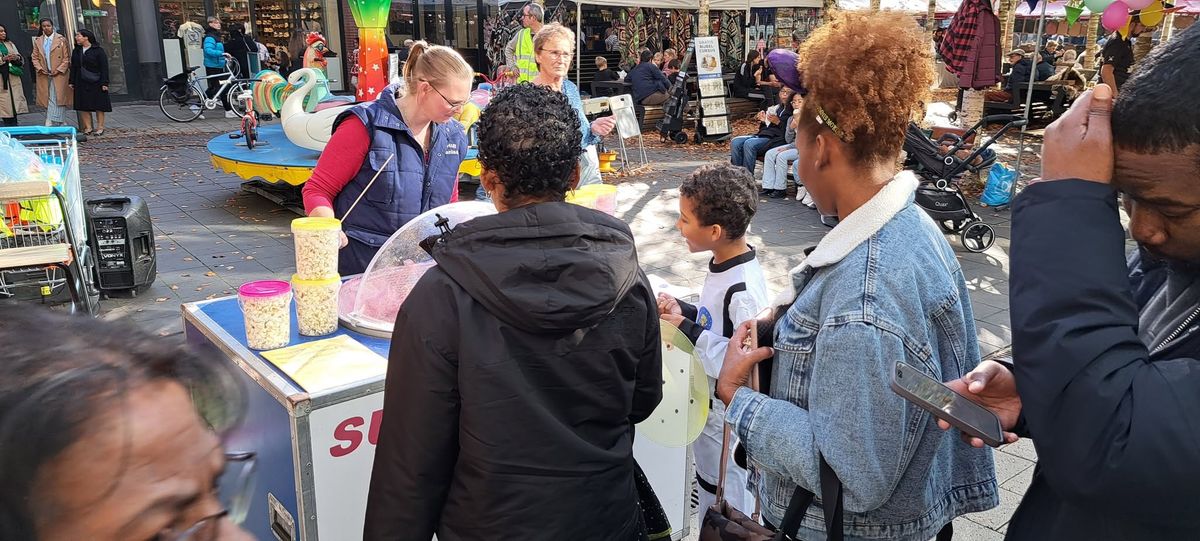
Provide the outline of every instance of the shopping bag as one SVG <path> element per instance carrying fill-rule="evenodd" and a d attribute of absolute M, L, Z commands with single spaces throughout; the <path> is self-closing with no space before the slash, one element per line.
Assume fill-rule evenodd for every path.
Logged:
<path fill-rule="evenodd" d="M 1000 206 L 1009 203 L 1012 190 L 1012 186 L 1016 179 L 1016 171 L 999 162 L 997 162 L 991 167 L 985 187 L 980 199 L 982 204 L 986 206 Z"/>

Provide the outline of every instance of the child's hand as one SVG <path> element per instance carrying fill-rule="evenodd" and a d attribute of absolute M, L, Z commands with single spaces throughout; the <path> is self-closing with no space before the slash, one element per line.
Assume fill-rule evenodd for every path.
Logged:
<path fill-rule="evenodd" d="M 675 298 L 665 293 L 660 293 L 658 296 L 658 309 L 660 317 L 670 315 L 679 316 L 682 320 L 682 310 Z"/>

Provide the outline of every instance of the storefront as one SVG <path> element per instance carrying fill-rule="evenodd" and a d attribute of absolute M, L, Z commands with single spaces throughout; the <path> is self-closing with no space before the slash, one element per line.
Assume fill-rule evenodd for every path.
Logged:
<path fill-rule="evenodd" d="M 328 58 L 332 89 L 338 91 L 346 89 L 346 77 L 342 76 L 349 49 L 341 47 L 343 36 L 338 0 L 158 0 L 159 36 L 165 60 L 164 65 L 167 76 L 179 73 L 187 66 L 201 66 L 203 59 L 202 42 L 207 16 L 218 16 L 226 30 L 235 24 L 247 24 L 254 39 L 266 46 L 274 61 L 286 61 L 301 57 L 306 46 L 305 38 L 309 32 L 319 32 L 324 35 L 330 48 L 336 55 Z"/>

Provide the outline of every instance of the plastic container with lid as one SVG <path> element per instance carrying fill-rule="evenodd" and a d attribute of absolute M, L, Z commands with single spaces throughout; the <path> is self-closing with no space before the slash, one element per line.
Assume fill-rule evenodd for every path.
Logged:
<path fill-rule="evenodd" d="M 294 219 L 290 225 L 294 237 L 296 264 L 296 275 L 305 280 L 318 280 L 338 276 L 338 253 L 340 245 L 341 221 L 335 218 L 319 217 L 305 217 Z"/>
<path fill-rule="evenodd" d="M 288 282 L 279 280 L 263 280 L 245 283 L 238 288 L 239 303 L 243 312 L 247 344 L 251 349 L 260 350 L 276 349 L 288 345 L 291 333 L 290 322 L 292 288 Z"/>
<path fill-rule="evenodd" d="M 296 302 L 297 324 L 299 334 L 306 336 L 322 336 L 330 334 L 336 331 L 338 327 L 338 293 L 341 286 L 341 281 L 338 275 L 323 279 L 307 280 L 296 275 L 291 279 Z"/>

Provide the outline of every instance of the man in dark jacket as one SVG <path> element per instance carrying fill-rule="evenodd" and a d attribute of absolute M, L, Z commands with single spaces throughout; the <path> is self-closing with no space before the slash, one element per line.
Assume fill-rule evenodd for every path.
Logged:
<path fill-rule="evenodd" d="M 1200 27 L 1193 27 L 1146 57 L 1113 106 L 1111 89 L 1104 84 L 1080 98 L 1068 114 L 1047 129 L 1041 181 L 1027 188 L 1015 202 L 1013 221 L 1011 292 L 1014 361 L 1012 369 L 987 362 L 951 386 L 993 409 L 1006 429 L 1032 437 L 1039 459 L 1030 487 L 1006 531 L 1009 540 L 1142 540 L 1195 539 L 1200 531 L 1200 179 L 1200 110 L 1191 99 L 1165 100 L 1165 96 L 1200 96 Z M 1130 217 L 1129 232 L 1139 247 L 1127 261 L 1116 193 L 1122 193 Z"/>
<path fill-rule="evenodd" d="M 516 85 L 496 95 L 478 123 L 482 183 L 492 196 L 499 214 L 474 218 L 443 235 L 428 248 L 437 264 L 425 274 L 401 306 L 391 346 L 382 418 L 367 505 L 364 539 L 428 541 L 435 533 L 440 540 L 628 540 L 644 535 L 635 483 L 632 451 L 633 425 L 648 417 L 661 399 L 661 349 L 657 302 L 638 264 L 633 236 L 624 221 L 562 200 L 568 187 L 577 182 L 581 135 L 577 115 L 563 94 L 533 85 Z"/>
<path fill-rule="evenodd" d="M 666 101 L 668 97 L 667 91 L 671 85 L 659 67 L 652 63 L 653 53 L 647 50 L 640 53 L 640 63 L 627 74 L 626 78 L 632 86 L 632 96 L 635 102 L 647 106 L 660 105 Z"/>
<path fill-rule="evenodd" d="M 1021 49 L 1015 49 L 1009 53 L 1008 58 L 1011 68 L 1002 90 L 985 91 L 985 100 L 996 102 L 1011 102 L 1014 98 L 1014 94 L 1018 94 L 1027 89 L 1031 74 L 1036 77 L 1035 81 L 1044 81 L 1054 74 L 1054 64 L 1045 61 L 1040 56 L 1032 53 L 1028 54 Z M 1035 69 L 1031 55 L 1038 57 L 1038 63 Z"/>

